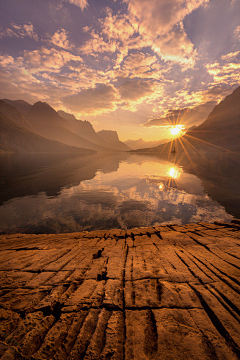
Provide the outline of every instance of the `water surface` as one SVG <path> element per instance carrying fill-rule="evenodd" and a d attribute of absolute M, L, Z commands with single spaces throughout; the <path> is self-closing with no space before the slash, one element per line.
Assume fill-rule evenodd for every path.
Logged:
<path fill-rule="evenodd" d="M 0 232 L 53 233 L 100 229 L 120 228 L 124 229 L 136 227 L 175 223 L 182 224 L 204 221 L 208 222 L 221 221 L 230 221 L 235 214 L 224 207 L 219 199 L 215 200 L 211 194 L 211 187 L 220 182 L 212 176 L 208 180 L 203 172 L 199 171 L 198 175 L 186 171 L 182 166 L 173 163 L 175 162 L 147 156 L 123 153 L 112 156 L 102 156 L 98 155 L 64 159 L 35 156 L 22 158 L 9 157 L 2 160 L 1 164 L 3 171 L 0 179 L 1 183 L 0 200 Z M 208 175 L 212 172 L 207 171 Z"/>

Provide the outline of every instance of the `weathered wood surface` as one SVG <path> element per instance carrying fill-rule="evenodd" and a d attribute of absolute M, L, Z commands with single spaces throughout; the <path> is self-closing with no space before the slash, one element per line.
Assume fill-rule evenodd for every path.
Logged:
<path fill-rule="evenodd" d="M 121 230 L 100 231 L 55 235 L 0 235 L 0 288 L 0 359 L 109 359 L 120 360 L 137 359 L 141 360 L 150 359 L 200 359 L 238 359 L 240 355 L 240 260 L 240 228 L 239 221 L 229 224 L 209 224 L 203 223 L 180 226 L 161 226 L 153 228 L 142 228 L 125 231 Z"/>

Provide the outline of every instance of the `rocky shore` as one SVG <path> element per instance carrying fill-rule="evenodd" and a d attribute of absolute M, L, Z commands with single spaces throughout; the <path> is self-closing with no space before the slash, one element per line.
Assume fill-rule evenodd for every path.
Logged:
<path fill-rule="evenodd" d="M 98 231 L 66 234 L 42 235 L 28 235 L 20 234 L 0 236 L 0 359 L 86 359 L 139 360 L 214 359 L 231 360 L 240 358 L 240 220 L 233 220 L 232 224 L 220 223 L 213 224 L 201 223 L 181 226 L 171 225 L 125 230 Z"/>

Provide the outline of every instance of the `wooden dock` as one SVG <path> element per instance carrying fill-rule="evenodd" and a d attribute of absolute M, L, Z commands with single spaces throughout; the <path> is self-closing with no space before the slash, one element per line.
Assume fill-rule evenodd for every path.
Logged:
<path fill-rule="evenodd" d="M 240 220 L 230 224 L 219 223 L 215 224 L 200 223 L 182 226 L 172 225 L 126 230 L 116 230 L 50 235 L 28 235 L 20 234 L 0 236 L 0 359 L 41 359 L 128 360 L 132 359 L 141 360 L 151 359 L 162 360 L 203 360 L 207 359 L 230 360 L 240 359 Z"/>

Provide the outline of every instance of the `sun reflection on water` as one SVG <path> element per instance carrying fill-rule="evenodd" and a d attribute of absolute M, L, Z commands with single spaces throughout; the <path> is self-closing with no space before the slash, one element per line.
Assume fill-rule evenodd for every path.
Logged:
<path fill-rule="evenodd" d="M 178 179 L 181 175 L 181 169 L 178 169 L 173 167 L 172 169 L 171 167 L 168 173 L 168 176 L 173 179 Z"/>
<path fill-rule="evenodd" d="M 164 189 L 164 185 L 165 184 L 161 183 L 159 185 L 159 190 L 163 191 Z"/>

